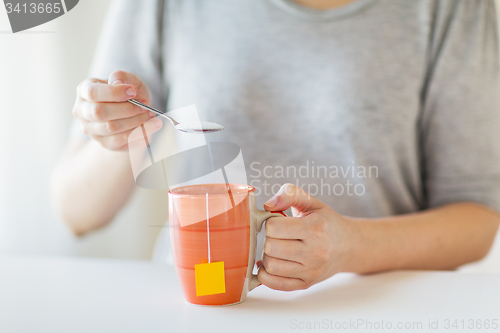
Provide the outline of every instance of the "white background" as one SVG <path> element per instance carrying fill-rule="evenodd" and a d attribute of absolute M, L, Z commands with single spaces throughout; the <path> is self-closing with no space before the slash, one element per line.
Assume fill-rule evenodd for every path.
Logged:
<path fill-rule="evenodd" d="M 71 110 L 74 102 L 76 85 L 86 77 L 101 25 L 110 0 L 81 0 L 77 6 L 67 14 L 53 21 L 25 32 L 12 34 L 4 6 L 0 3 L 0 254 L 74 255 L 142 259 L 149 259 L 158 233 L 166 218 L 166 196 L 165 192 L 138 189 L 131 201 L 110 226 L 82 238 L 75 238 L 53 212 L 50 203 L 48 188 L 51 171 L 65 142 L 72 117 Z M 467 271 L 500 272 L 500 242 L 496 241 L 495 247 L 487 259 L 480 263 L 461 268 Z"/>

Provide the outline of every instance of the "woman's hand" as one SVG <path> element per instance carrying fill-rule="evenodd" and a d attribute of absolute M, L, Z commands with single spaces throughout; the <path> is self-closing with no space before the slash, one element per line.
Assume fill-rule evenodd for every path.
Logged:
<path fill-rule="evenodd" d="M 259 265 L 258 277 L 261 283 L 273 289 L 288 291 L 307 288 L 330 277 L 338 272 L 343 271 L 351 259 L 354 246 L 358 233 L 347 217 L 342 216 L 329 207 L 300 188 L 290 184 L 285 184 L 274 197 L 264 204 L 264 208 L 268 211 L 284 211 L 292 206 L 293 217 L 274 217 L 267 220 L 265 228 L 267 238 L 265 242 L 263 260 Z"/>
<path fill-rule="evenodd" d="M 145 129 L 148 134 L 155 132 L 161 128 L 162 124 L 161 119 L 153 119 L 155 114 L 132 104 L 126 101 L 132 98 L 148 105 L 150 100 L 150 92 L 146 85 L 133 74 L 121 71 L 114 71 L 107 81 L 96 79 L 87 79 L 78 86 L 77 97 L 73 110 L 73 114 L 80 122 L 83 132 L 109 150 L 117 151 L 127 149 L 130 132 L 139 126 L 144 124 Z"/>

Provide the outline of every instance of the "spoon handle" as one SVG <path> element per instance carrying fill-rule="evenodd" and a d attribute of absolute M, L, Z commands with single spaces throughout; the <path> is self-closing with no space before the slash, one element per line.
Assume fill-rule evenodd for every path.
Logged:
<path fill-rule="evenodd" d="M 158 115 L 165 117 L 170 120 L 173 125 L 175 126 L 179 124 L 177 121 L 169 116 L 164 112 L 158 110 L 154 108 L 142 103 L 134 99 L 131 99 L 127 101 L 135 105 L 146 109 L 153 112 Z"/>

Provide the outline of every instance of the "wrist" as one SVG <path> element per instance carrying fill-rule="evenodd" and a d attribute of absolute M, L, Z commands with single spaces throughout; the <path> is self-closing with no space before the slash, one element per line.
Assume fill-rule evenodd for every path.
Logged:
<path fill-rule="evenodd" d="M 344 257 L 343 264 L 340 271 L 341 272 L 361 273 L 365 272 L 369 259 L 367 248 L 367 241 L 365 233 L 365 227 L 367 223 L 366 219 L 355 218 L 353 217 L 343 216 L 349 231 L 348 233 L 347 250 Z"/>

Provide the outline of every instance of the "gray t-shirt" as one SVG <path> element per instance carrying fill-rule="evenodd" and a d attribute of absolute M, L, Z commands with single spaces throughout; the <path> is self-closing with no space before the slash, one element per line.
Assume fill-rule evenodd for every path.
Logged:
<path fill-rule="evenodd" d="M 145 81 L 153 92 L 153 106 L 170 110 L 195 103 L 203 119 L 223 124 L 226 130 L 211 136 L 211 141 L 232 141 L 241 147 L 248 173 L 249 183 L 259 188 L 258 205 L 262 203 L 285 182 L 298 184 L 341 213 L 353 216 L 376 217 L 407 213 L 458 201 L 480 202 L 500 211 L 500 89 L 499 50 L 494 3 L 489 0 L 357 0 L 347 6 L 325 11 L 307 9 L 289 0 L 118 0 L 111 6 L 91 72 L 94 77 L 107 78 L 112 71 L 119 69 L 133 72 Z"/>

